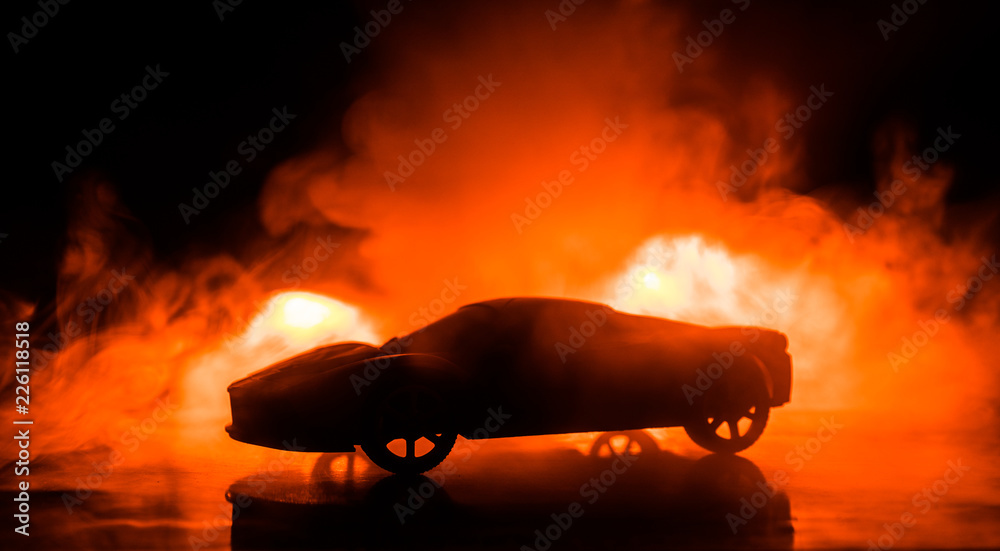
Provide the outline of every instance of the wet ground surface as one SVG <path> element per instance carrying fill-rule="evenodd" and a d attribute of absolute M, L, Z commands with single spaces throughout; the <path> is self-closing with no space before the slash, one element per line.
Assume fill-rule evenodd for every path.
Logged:
<path fill-rule="evenodd" d="M 710 455 L 691 444 L 681 428 L 601 438 L 598 434 L 470 442 L 460 439 L 446 464 L 422 477 L 389 476 L 360 454 L 307 454 L 265 450 L 227 440 L 223 435 L 198 438 L 182 433 L 159 433 L 131 456 L 127 450 L 112 472 L 106 468 L 109 451 L 93 452 L 54 462 L 39 461 L 32 475 L 30 538 L 11 537 L 12 525 L 2 539 L 20 548 L 167 549 L 366 548 L 393 547 L 529 549 L 802 548 L 1000 548 L 1000 467 L 996 461 L 997 439 L 984 441 L 969 434 L 885 430 L 861 414 L 777 412 L 760 442 L 738 456 Z M 183 457 L 167 444 L 180 438 L 189 442 Z M 5 478 L 3 500 L 10 505 L 15 494 Z"/>

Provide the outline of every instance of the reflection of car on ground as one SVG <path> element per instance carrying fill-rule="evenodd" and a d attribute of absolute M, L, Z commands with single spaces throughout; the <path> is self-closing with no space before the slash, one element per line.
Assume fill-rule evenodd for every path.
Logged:
<path fill-rule="evenodd" d="M 555 439 L 537 439 L 525 447 L 484 444 L 466 461 L 454 454 L 460 476 L 445 475 L 447 462 L 426 475 L 371 477 L 368 462 L 356 454 L 321 454 L 308 477 L 297 465 L 287 471 L 257 472 L 233 482 L 225 495 L 234 508 L 231 536 L 232 549 L 293 548 L 439 549 L 468 547 L 472 541 L 477 547 L 545 549 L 536 531 L 553 533 L 553 513 L 563 517 L 571 502 L 585 511 L 585 520 L 557 533 L 559 549 L 650 548 L 715 548 L 792 549 L 794 541 L 790 500 L 783 488 L 767 481 L 758 467 L 747 458 L 726 454 L 711 454 L 699 458 L 685 457 L 660 448 L 656 440 L 642 430 L 599 434 L 588 450 L 558 443 Z M 601 479 L 605 493 L 583 492 L 582 482 Z"/>
<path fill-rule="evenodd" d="M 380 347 L 358 343 L 344 343 L 318 348 L 268 367 L 230 385 L 233 422 L 226 430 L 238 441 L 282 449 L 295 445 L 315 452 L 350 452 L 358 444 L 377 465 L 397 473 L 419 473 L 434 467 L 447 456 L 459 434 L 469 439 L 682 426 L 695 442 L 711 451 L 735 453 L 749 446 L 761 435 L 771 409 L 790 399 L 791 365 L 785 336 L 775 331 L 750 327 L 711 328 L 651 317 L 626 314 L 596 303 L 548 298 L 511 298 L 470 304 L 414 333 L 388 341 Z"/>

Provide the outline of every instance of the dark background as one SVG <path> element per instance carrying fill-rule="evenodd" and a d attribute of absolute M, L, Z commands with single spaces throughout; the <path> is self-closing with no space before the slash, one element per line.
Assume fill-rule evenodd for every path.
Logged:
<path fill-rule="evenodd" d="M 83 180 L 96 177 L 115 184 L 123 203 L 147 233 L 156 258 L 167 263 L 194 250 L 209 253 L 225 250 L 245 260 L 244 246 L 263 231 L 257 222 L 255 199 L 272 166 L 338 134 L 341 114 L 358 94 L 361 77 L 375 70 L 376 56 L 366 49 L 348 65 L 338 45 L 352 38 L 354 27 L 370 20 L 369 9 L 385 7 L 385 2 L 349 3 L 242 2 L 220 20 L 211 1 L 187 3 L 68 3 L 15 54 L 6 40 L 4 58 L 8 121 L 6 126 L 8 174 L 0 214 L 0 260 L 3 264 L 0 287 L 32 302 L 51 302 L 67 224 Z M 891 15 L 892 2 L 754 2 L 715 44 L 733 57 L 734 70 L 766 75 L 790 87 L 825 82 L 838 93 L 838 115 L 820 116 L 803 129 L 807 191 L 835 186 L 867 204 L 874 185 L 873 142 L 880 125 L 899 119 L 917 132 L 917 144 L 929 144 L 939 126 L 953 126 L 963 140 L 943 157 L 957 169 L 947 200 L 951 205 L 997 203 L 995 160 L 1000 140 L 995 127 L 997 110 L 994 84 L 996 8 L 985 3 L 954 3 L 930 0 L 886 43 L 875 22 Z M 237 145 L 268 122 L 271 108 L 285 106 L 299 117 L 188 226 L 179 218 L 178 203 L 191 201 L 192 187 L 203 187 L 209 170 L 217 171 L 236 156 Z M 63 183 L 56 179 L 50 164 L 65 157 L 65 146 L 79 142 L 81 129 L 94 128 L 103 117 L 112 117 L 110 102 L 142 80 L 146 66 L 159 64 L 170 76 L 137 107 Z M 0 21 L 5 32 L 21 32 L 22 18 L 41 10 L 35 1 L 6 2 Z M 719 1 L 688 6 L 690 29 L 732 4 Z M 451 2 L 414 2 L 404 8 L 425 13 L 449 8 Z M 539 14 L 559 2 L 537 2 Z"/>

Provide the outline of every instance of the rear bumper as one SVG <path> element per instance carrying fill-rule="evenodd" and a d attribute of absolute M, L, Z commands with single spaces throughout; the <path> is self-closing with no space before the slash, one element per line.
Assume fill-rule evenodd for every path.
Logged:
<path fill-rule="evenodd" d="M 772 377 L 773 388 L 771 402 L 771 407 L 777 407 L 785 404 L 790 401 L 790 397 L 792 376 L 791 356 L 784 352 L 778 359 L 768 366 Z"/>

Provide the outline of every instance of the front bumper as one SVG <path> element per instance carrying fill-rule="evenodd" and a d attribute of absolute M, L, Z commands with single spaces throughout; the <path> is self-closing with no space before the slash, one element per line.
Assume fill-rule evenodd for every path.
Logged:
<path fill-rule="evenodd" d="M 306 434 L 305 438 L 284 436 L 256 431 L 249 431 L 241 430 L 230 423 L 224 428 L 232 439 L 249 444 L 281 450 L 292 451 L 322 453 L 344 453 L 356 451 L 355 445 L 348 440 L 340 440 L 323 437 L 317 439 L 315 434 Z"/>

